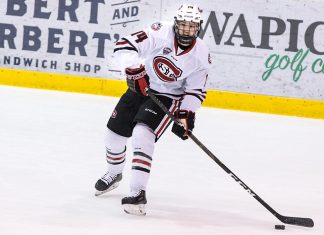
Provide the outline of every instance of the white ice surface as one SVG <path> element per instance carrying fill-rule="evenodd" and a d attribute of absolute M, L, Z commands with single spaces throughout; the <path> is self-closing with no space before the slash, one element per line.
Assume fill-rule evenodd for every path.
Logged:
<path fill-rule="evenodd" d="M 315 228 L 306 228 L 287 225 L 285 231 L 274 230 L 274 224 L 282 224 L 230 177 L 198 147 L 190 140 L 183 142 L 168 130 L 156 146 L 148 192 L 147 216 L 143 217 L 132 216 L 124 213 L 120 204 L 121 198 L 128 193 L 131 152 L 131 140 L 127 151 L 128 159 L 120 187 L 106 195 L 94 197 L 94 183 L 106 170 L 103 141 L 106 122 L 118 99 L 109 97 L 0 86 L 0 235 L 22 234 L 63 235 L 103 234 L 107 235 L 144 234 L 163 235 L 168 234 L 191 235 L 204 234 L 230 235 L 305 234 L 324 234 L 324 120 L 317 120 L 235 111 L 201 108 L 197 115 L 195 134 L 216 156 L 273 208 L 284 215 L 314 218 Z"/>

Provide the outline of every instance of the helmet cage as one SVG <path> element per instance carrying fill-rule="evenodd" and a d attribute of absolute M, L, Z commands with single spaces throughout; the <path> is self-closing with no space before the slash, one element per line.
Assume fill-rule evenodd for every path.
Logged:
<path fill-rule="evenodd" d="M 189 21 L 181 20 L 177 20 L 176 16 L 175 18 L 174 25 L 174 30 L 176 38 L 177 39 L 179 44 L 185 46 L 190 46 L 193 42 L 199 35 L 201 28 L 201 23 L 203 22 L 198 23 L 197 27 L 193 35 L 185 35 L 180 33 L 179 24 L 181 24 L 183 22 L 187 22 Z"/>
<path fill-rule="evenodd" d="M 196 6 L 184 4 L 182 4 L 175 17 L 173 18 L 175 19 L 174 24 L 174 30 L 176 38 L 177 39 L 179 44 L 185 46 L 190 46 L 193 42 L 199 35 L 201 28 L 202 23 L 201 16 L 201 10 Z M 192 33 L 189 33 L 190 35 L 181 34 L 180 31 L 181 31 L 179 26 L 181 23 L 185 23 L 188 22 L 192 22 L 197 24 L 196 32 Z"/>

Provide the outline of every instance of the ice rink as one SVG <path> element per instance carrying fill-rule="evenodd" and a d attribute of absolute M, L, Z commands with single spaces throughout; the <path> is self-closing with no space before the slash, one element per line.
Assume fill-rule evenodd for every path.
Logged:
<path fill-rule="evenodd" d="M 109 97 L 0 86 L 0 235 L 22 234 L 61 235 L 87 235 L 91 234 L 120 235 L 153 235 L 200 235 L 254 235 L 283 234 L 296 235 L 313 234 L 324 235 L 324 120 L 319 120 L 207 108 L 201 108 L 197 114 L 195 134 L 217 157 L 272 207 L 283 215 L 312 218 L 315 223 L 314 229 L 286 225 L 286 231 L 274 230 L 274 224 L 282 224 L 258 202 L 230 177 L 191 140 L 183 141 L 172 134 L 170 130 L 165 133 L 156 146 L 147 196 L 148 200 L 147 216 L 143 217 L 132 216 L 124 213 L 120 204 L 120 199 L 128 193 L 131 152 L 131 140 L 127 152 L 128 157 L 123 180 L 118 189 L 99 197 L 94 197 L 94 183 L 105 171 L 106 167 L 103 140 L 106 123 L 118 99 Z"/>

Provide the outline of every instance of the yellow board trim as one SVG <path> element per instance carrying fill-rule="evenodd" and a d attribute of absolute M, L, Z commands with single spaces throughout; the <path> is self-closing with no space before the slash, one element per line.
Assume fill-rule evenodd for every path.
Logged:
<path fill-rule="evenodd" d="M 324 119 L 324 101 L 310 100 L 291 98 L 270 96 L 240 93 L 224 91 L 209 90 L 207 98 L 203 104 L 204 106 L 211 107 L 229 109 L 257 112 L 295 116 L 311 118 Z M 127 87 L 124 81 L 110 79 L 90 78 L 87 77 L 47 73 L 43 72 L 27 71 L 3 68 L 0 68 L 0 84 L 14 86 L 35 88 L 55 90 L 93 94 L 119 97 L 126 91 Z"/>
<path fill-rule="evenodd" d="M 102 95 L 116 96 L 120 96 L 127 90 L 127 86 L 124 81 L 93 78 L 60 74 L 53 74 L 49 73 L 32 71 L 28 71 L 9 69 L 0 68 L 0 84 L 5 85 L 24 87 L 44 89 L 74 92 Z"/>

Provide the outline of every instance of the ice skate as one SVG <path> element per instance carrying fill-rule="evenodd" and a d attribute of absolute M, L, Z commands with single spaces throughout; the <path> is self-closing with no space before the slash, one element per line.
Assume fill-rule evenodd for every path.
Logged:
<path fill-rule="evenodd" d="M 95 185 L 95 189 L 98 190 L 95 192 L 95 196 L 98 196 L 110 191 L 118 187 L 119 183 L 122 179 L 122 174 L 112 175 L 112 174 L 108 172 L 98 180 Z"/>
<path fill-rule="evenodd" d="M 125 212 L 128 214 L 142 216 L 146 215 L 145 205 L 147 202 L 145 192 L 144 190 L 139 190 L 141 191 L 134 192 L 131 196 L 123 198 L 121 202 Z"/>

